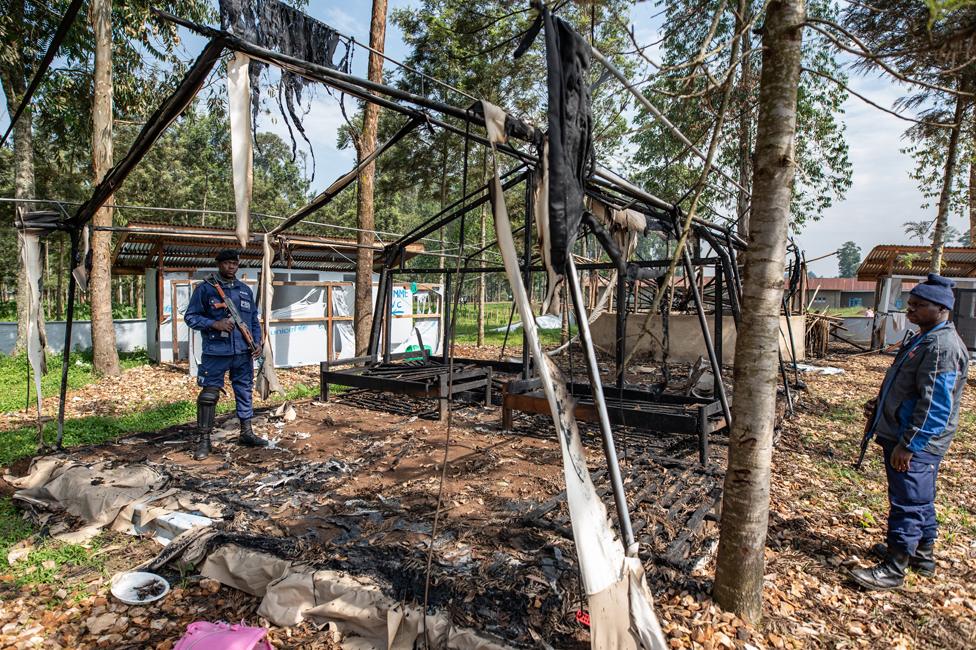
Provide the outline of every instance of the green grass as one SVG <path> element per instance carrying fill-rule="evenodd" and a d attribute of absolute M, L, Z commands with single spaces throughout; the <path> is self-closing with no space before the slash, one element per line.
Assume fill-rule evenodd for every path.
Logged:
<path fill-rule="evenodd" d="M 26 388 L 28 373 L 28 364 L 26 353 L 15 356 L 0 355 L 0 413 L 23 409 L 26 403 Z M 68 386 L 69 390 L 80 388 L 96 380 L 90 351 L 72 353 L 69 359 Z M 60 387 L 62 358 L 61 354 L 50 354 L 47 358 L 48 373 L 42 377 L 42 397 L 57 396 Z M 145 351 L 130 353 L 120 353 L 120 362 L 123 369 L 139 366 L 149 363 Z M 33 380 L 31 380 L 31 404 L 36 405 Z"/>
<path fill-rule="evenodd" d="M 827 310 L 828 315 L 840 317 L 849 317 L 864 316 L 866 312 L 867 307 L 843 307 L 841 308 L 831 308 Z"/>
<path fill-rule="evenodd" d="M 128 434 L 155 431 L 194 420 L 196 416 L 195 401 L 183 400 L 117 416 L 94 416 L 64 420 L 64 447 L 102 443 Z M 20 459 L 36 453 L 36 427 L 31 426 L 0 432 L 0 466 L 6 466 Z M 292 400 L 317 396 L 317 387 L 299 384 L 288 391 L 283 399 Z M 50 444 L 55 441 L 57 429 L 56 421 L 46 422 L 44 429 L 45 440 Z M 234 399 L 224 399 L 218 405 L 218 413 L 224 413 L 234 410 Z"/>
<path fill-rule="evenodd" d="M 1 497 L 0 502 L 0 571 L 6 572 L 10 567 L 7 561 L 7 556 L 10 549 L 21 541 L 29 537 L 34 531 L 30 523 L 23 519 L 20 512 L 13 504 L 9 497 Z"/>
<path fill-rule="evenodd" d="M 511 313 L 512 303 L 485 303 L 485 333 L 484 340 L 485 344 L 501 347 L 505 341 L 505 331 L 493 331 L 505 327 L 509 324 L 509 318 Z M 458 313 L 455 325 L 455 338 L 458 343 L 473 344 L 477 342 L 477 306 L 471 303 L 458 306 Z M 558 345 L 561 341 L 560 331 L 556 329 L 552 330 L 543 330 L 539 329 L 540 338 L 542 345 Z M 520 348 L 522 343 L 522 336 L 521 327 L 509 333 L 507 346 Z M 575 326 L 570 326 L 570 337 L 576 334 Z M 513 323 L 521 322 L 517 312 L 513 318 Z"/>

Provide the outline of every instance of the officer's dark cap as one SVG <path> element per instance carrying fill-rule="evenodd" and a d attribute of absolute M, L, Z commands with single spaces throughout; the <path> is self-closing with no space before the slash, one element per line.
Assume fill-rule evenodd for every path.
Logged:
<path fill-rule="evenodd" d="M 215 260 L 219 263 L 220 262 L 231 260 L 239 261 L 239 254 L 238 250 L 234 249 L 223 249 L 217 253 Z"/>

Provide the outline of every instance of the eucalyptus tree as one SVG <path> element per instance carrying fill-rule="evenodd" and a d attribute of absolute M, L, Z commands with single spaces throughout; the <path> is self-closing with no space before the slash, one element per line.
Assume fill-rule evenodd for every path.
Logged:
<path fill-rule="evenodd" d="M 899 100 L 899 107 L 918 110 L 919 118 L 907 134 L 916 144 L 917 180 L 921 181 L 923 192 L 933 194 L 934 187 L 938 187 L 937 213 L 933 230 L 930 272 L 939 272 L 953 198 L 962 138 L 973 106 L 976 78 L 972 55 L 976 40 L 976 5 L 971 2 L 940 2 L 933 0 L 925 4 L 912 0 L 891 0 L 878 6 L 852 2 L 843 13 L 843 26 L 824 24 L 826 30 L 833 30 L 838 45 L 859 56 L 859 67 L 866 70 L 879 71 L 909 84 L 911 92 Z M 940 169 L 937 182 L 931 182 L 931 173 L 925 169 Z M 945 143 L 940 154 L 929 155 L 941 142 Z"/>
<path fill-rule="evenodd" d="M 716 164 L 730 177 L 735 177 L 742 189 L 713 173 L 701 198 L 704 217 L 713 219 L 733 215 L 740 235 L 748 236 L 748 192 L 751 182 L 758 113 L 757 71 L 761 48 L 756 34 L 762 30 L 764 1 L 751 0 L 680 0 L 662 3 L 663 21 L 656 43 L 634 43 L 644 54 L 658 48 L 660 55 L 645 54 L 652 67 L 644 92 L 656 97 L 664 114 L 703 150 L 717 120 L 723 120 Z M 847 94 L 843 87 L 845 77 L 828 39 L 812 33 L 803 46 L 797 113 L 796 152 L 797 168 L 791 207 L 791 223 L 795 229 L 816 218 L 835 201 L 843 198 L 850 186 L 852 171 L 843 123 L 839 118 Z M 701 161 L 654 119 L 642 111 L 636 120 L 643 128 L 635 136 L 638 147 L 633 160 L 644 184 L 675 200 L 686 199 L 702 171 Z M 834 17 L 836 10 L 828 0 L 814 0 L 808 4 L 808 15 Z M 735 101 L 728 107 L 729 115 L 720 115 L 722 83 L 732 82 Z M 739 42 L 737 57 L 730 57 L 734 42 Z"/>
<path fill-rule="evenodd" d="M 45 120 L 50 131 L 59 135 L 59 149 L 90 153 L 93 139 L 92 107 L 95 94 L 93 63 L 96 45 L 95 33 L 79 18 L 70 30 L 58 53 L 58 58 L 15 126 L 13 139 L 15 190 L 16 198 L 35 198 L 34 189 L 35 148 L 33 143 L 34 125 Z M 147 81 L 150 72 L 160 65 L 182 67 L 177 55 L 178 35 L 175 27 L 156 18 L 150 12 L 150 5 L 203 22 L 213 13 L 206 0 L 164 0 L 160 2 L 134 1 L 112 7 L 111 33 L 113 102 L 116 120 L 143 119 L 163 88 Z M 24 0 L 4 0 L 4 11 L 0 13 L 0 79 L 9 114 L 20 106 L 24 91 L 38 66 L 48 41 L 55 31 L 68 4 L 68 0 L 37 3 Z M 19 327 L 17 349 L 21 349 L 24 331 Z M 23 291 L 19 290 L 19 305 L 25 304 Z M 95 163 L 89 154 L 79 153 Z"/>

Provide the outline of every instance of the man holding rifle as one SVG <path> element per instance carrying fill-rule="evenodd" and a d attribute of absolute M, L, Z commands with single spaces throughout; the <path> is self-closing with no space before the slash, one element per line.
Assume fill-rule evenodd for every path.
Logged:
<path fill-rule="evenodd" d="M 218 274 L 210 277 L 195 288 L 184 315 L 184 319 L 188 326 L 202 333 L 202 361 L 198 368 L 198 383 L 202 388 L 197 400 L 198 439 L 194 460 L 204 460 L 211 450 L 211 436 L 214 425 L 217 402 L 224 385 L 224 375 L 229 372 L 236 403 L 236 412 L 240 422 L 239 444 L 254 447 L 267 446 L 268 441 L 253 434 L 251 423 L 252 416 L 253 360 L 261 356 L 261 329 L 258 318 L 258 310 L 250 287 L 236 279 L 239 262 L 238 251 L 226 248 L 216 255 Z"/>
<path fill-rule="evenodd" d="M 859 466 L 872 435 L 882 447 L 888 487 L 889 506 L 887 544 L 876 544 L 871 551 L 884 559 L 872 568 L 852 570 L 851 577 L 866 589 L 891 589 L 902 586 L 908 567 L 920 575 L 933 576 L 935 571 L 934 547 L 937 531 L 935 504 L 936 479 L 940 463 L 950 444 L 958 424 L 960 402 L 968 371 L 968 352 L 949 319 L 954 304 L 953 281 L 936 274 L 929 274 L 928 279 L 911 290 L 907 306 L 907 319 L 919 327 L 919 332 L 905 342 L 887 372 L 878 397 L 864 405 L 867 419 L 860 457 L 855 466 Z"/>

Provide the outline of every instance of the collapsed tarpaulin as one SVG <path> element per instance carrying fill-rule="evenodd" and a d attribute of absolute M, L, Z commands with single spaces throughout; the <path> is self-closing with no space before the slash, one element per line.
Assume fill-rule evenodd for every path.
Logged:
<path fill-rule="evenodd" d="M 19 489 L 12 498 L 46 510 L 63 510 L 85 522 L 85 528 L 70 534 L 70 540 L 75 541 L 91 537 L 103 528 L 137 535 L 137 525 L 144 529 L 156 519 L 174 512 L 194 512 L 213 518 L 222 516 L 221 508 L 208 503 L 202 495 L 175 489 L 163 489 L 168 479 L 164 474 L 144 464 L 123 465 L 113 466 L 107 462 L 86 465 L 61 458 L 47 458 L 34 459 L 27 475 L 22 477 L 4 476 L 4 480 Z"/>
<path fill-rule="evenodd" d="M 590 62 L 590 47 L 564 19 L 554 16 L 544 4 L 536 23 L 516 51 L 516 58 L 525 51 L 538 32 L 540 21 L 544 28 L 546 49 L 548 108 L 548 149 L 543 153 L 548 165 L 548 185 L 550 190 L 545 197 L 548 204 L 548 240 L 542 244 L 549 247 L 551 268 L 557 274 L 564 275 L 583 215 L 584 180 L 593 161 L 591 100 L 587 73 Z"/>
<path fill-rule="evenodd" d="M 80 290 L 86 291 L 88 284 L 88 276 L 91 263 L 90 228 L 86 224 L 81 230 L 79 237 L 79 242 L 78 258 L 76 266 L 72 270 L 72 274 Z"/>
<path fill-rule="evenodd" d="M 413 650 L 426 632 L 428 642 L 423 647 L 448 650 L 503 650 L 508 647 L 497 641 L 484 638 L 473 630 L 455 626 L 445 612 L 432 612 L 423 617 L 422 608 L 406 606 L 385 595 L 380 585 L 370 578 L 332 570 L 318 570 L 308 565 L 283 559 L 271 553 L 222 540 L 235 536 L 208 529 L 188 532 L 179 538 L 155 560 L 147 564 L 148 570 L 158 570 L 172 561 L 184 567 L 198 566 L 199 574 L 262 598 L 257 614 L 277 626 L 288 627 L 307 621 L 320 625 L 328 623 L 336 628 L 342 636 L 341 647 L 347 650 Z"/>
<path fill-rule="evenodd" d="M 236 51 L 227 65 L 228 77 L 227 81 L 231 138 L 232 166 L 236 216 L 236 235 L 241 246 L 246 247 L 249 239 L 250 221 L 250 206 L 253 183 L 253 153 L 250 114 L 249 56 Z"/>
<path fill-rule="evenodd" d="M 493 177 L 489 186 L 492 209 L 499 247 L 517 308 L 525 327 L 525 336 L 550 407 L 562 454 L 567 500 L 582 579 L 589 600 L 591 635 L 591 647 L 603 649 L 629 649 L 662 650 L 666 647 L 661 629 L 652 608 L 653 601 L 640 561 L 634 552 L 629 556 L 612 530 L 605 505 L 597 494 L 588 470 L 575 417 L 575 400 L 569 395 L 560 371 L 542 349 L 533 313 L 522 279 L 494 151 L 495 144 L 504 141 L 506 135 L 497 128 L 504 120 L 486 120 L 488 137 L 492 144 Z M 483 101 L 485 116 L 501 110 Z"/>

